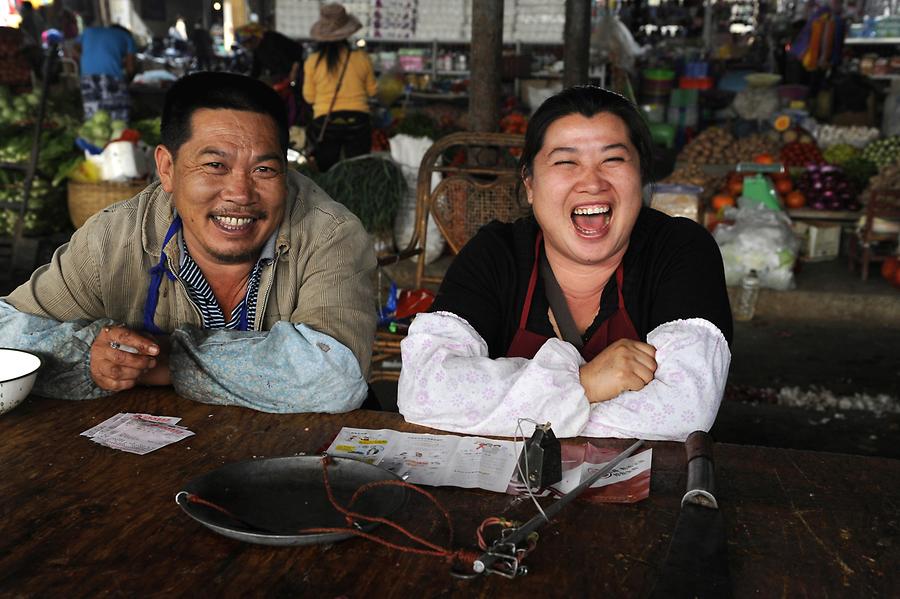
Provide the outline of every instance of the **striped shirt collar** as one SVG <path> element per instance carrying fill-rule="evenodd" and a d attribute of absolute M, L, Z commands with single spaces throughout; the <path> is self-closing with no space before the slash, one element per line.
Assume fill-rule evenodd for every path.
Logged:
<path fill-rule="evenodd" d="M 178 246 L 182 252 L 179 268 L 179 277 L 187 287 L 188 294 L 201 313 L 203 329 L 240 329 L 241 313 L 246 303 L 247 309 L 248 330 L 252 329 L 255 319 L 262 268 L 273 261 L 277 232 L 268 239 L 261 252 L 260 257 L 254 266 L 249 279 L 245 297 L 234 309 L 227 320 L 200 268 L 190 255 L 181 230 L 178 231 Z"/>

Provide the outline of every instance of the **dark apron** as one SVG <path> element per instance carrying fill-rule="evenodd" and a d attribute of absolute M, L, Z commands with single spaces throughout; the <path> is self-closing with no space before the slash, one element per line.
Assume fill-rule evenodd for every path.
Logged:
<path fill-rule="evenodd" d="M 621 262 L 615 273 L 617 285 L 618 301 L 618 310 L 600 325 L 587 343 L 579 351 L 586 361 L 590 361 L 611 344 L 620 339 L 641 340 L 626 310 L 622 293 L 623 283 L 623 267 Z M 521 357 L 531 359 L 549 338 L 527 330 L 526 325 L 533 297 L 539 270 L 538 266 L 542 243 L 542 233 L 538 232 L 535 246 L 535 259 L 522 312 L 518 329 L 506 353 L 506 357 Z M 560 316 L 556 315 L 558 321 Z"/>

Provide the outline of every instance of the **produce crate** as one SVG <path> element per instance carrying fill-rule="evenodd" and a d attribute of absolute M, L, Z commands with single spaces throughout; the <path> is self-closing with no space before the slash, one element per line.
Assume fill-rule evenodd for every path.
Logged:
<path fill-rule="evenodd" d="M 140 180 L 122 183 L 109 181 L 90 183 L 83 183 L 70 180 L 68 184 L 68 205 L 69 215 L 72 223 L 77 229 L 81 226 L 93 215 L 109 205 L 128 199 L 141 192 L 147 185 L 146 181 Z"/>
<path fill-rule="evenodd" d="M 800 257 L 801 261 L 823 261 L 836 259 L 839 255 L 841 242 L 841 225 L 837 223 L 820 221 L 804 222 L 793 222 L 793 230 L 801 240 Z"/>

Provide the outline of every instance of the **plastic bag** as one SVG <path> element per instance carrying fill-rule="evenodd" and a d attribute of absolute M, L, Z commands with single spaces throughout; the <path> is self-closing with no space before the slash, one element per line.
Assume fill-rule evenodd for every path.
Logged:
<path fill-rule="evenodd" d="M 415 230 L 415 215 L 417 199 L 416 195 L 419 166 L 424 155 L 433 143 L 431 139 L 423 137 L 419 138 L 399 133 L 390 139 L 390 146 L 391 156 L 401 167 L 402 172 L 407 182 L 407 195 L 399 210 L 394 226 L 394 238 L 398 248 L 405 248 Z M 428 218 L 425 254 L 427 263 L 431 263 L 442 255 L 445 247 L 445 241 L 433 219 Z M 440 181 L 440 175 L 435 172 L 432 176 L 431 186 L 433 190 Z"/>
<path fill-rule="evenodd" d="M 607 57 L 616 66 L 629 70 L 633 68 L 637 58 L 643 55 L 646 49 L 637 43 L 626 25 L 614 14 L 606 12 L 600 17 L 598 24 L 592 30 L 590 42 L 591 46 L 592 62 L 598 64 L 606 61 Z"/>
<path fill-rule="evenodd" d="M 762 287 L 780 290 L 786 290 L 794 287 L 793 269 L 801 242 L 793 231 L 789 217 L 783 212 L 770 210 L 760 204 L 726 210 L 725 217 L 734 220 L 733 224 L 719 224 L 713 233 L 722 254 L 727 286 L 739 285 L 741 280 L 751 270 L 756 270 Z"/>

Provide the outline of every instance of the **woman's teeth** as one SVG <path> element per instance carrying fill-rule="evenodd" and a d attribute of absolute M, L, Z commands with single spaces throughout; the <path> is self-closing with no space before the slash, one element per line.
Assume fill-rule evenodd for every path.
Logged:
<path fill-rule="evenodd" d="M 603 214 L 609 212 L 609 206 L 596 206 L 590 207 L 576 208 L 573 212 L 573 214 L 578 215 L 583 215 L 587 216 Z"/>

